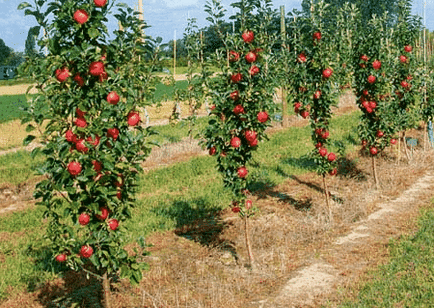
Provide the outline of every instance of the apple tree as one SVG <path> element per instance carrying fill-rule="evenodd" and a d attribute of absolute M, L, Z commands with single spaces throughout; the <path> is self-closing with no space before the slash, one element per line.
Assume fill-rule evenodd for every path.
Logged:
<path fill-rule="evenodd" d="M 146 139 L 152 132 L 140 125 L 140 111 L 152 98 L 156 79 L 151 75 L 152 67 L 146 63 L 152 62 L 152 41 L 142 35 L 146 25 L 132 9 L 123 4 L 116 4 L 110 0 L 56 1 L 37 1 L 33 4 L 22 2 L 17 9 L 24 9 L 26 15 L 34 15 L 41 28 L 45 29 L 46 35 L 37 45 L 48 48 L 48 56 L 41 58 L 32 58 L 22 69 L 21 73 L 31 77 L 35 82 L 39 93 L 33 98 L 23 123 L 34 121 L 36 125 L 28 124 L 27 131 L 31 132 L 36 127 L 43 131 L 43 147 L 34 149 L 33 156 L 40 150 L 46 157 L 45 164 L 37 171 L 46 178 L 37 184 L 34 197 L 39 200 L 38 205 L 45 207 L 44 217 L 47 221 L 46 236 L 54 267 L 61 270 L 84 271 L 103 280 L 105 307 L 110 306 L 110 280 L 117 276 L 129 278 L 132 283 L 141 282 L 144 264 L 137 261 L 138 254 L 129 254 L 124 248 L 128 238 L 126 227 L 131 216 L 135 201 L 134 196 L 142 163 L 150 153 L 151 148 Z M 110 41 L 107 25 L 108 17 L 116 7 L 115 17 L 122 26 L 122 30 L 114 32 L 115 38 Z M 23 144 L 29 144 L 35 137 L 29 134 Z"/>
<path fill-rule="evenodd" d="M 217 30 L 225 44 L 225 48 L 216 51 L 215 63 L 221 71 L 218 76 L 209 81 L 212 103 L 209 124 L 204 133 L 205 145 L 209 150 L 210 155 L 215 155 L 217 160 L 217 168 L 223 176 L 224 186 L 231 190 L 233 195 L 232 210 L 245 218 L 246 234 L 246 244 L 248 251 L 250 263 L 253 267 L 254 262 L 248 235 L 248 217 L 255 211 L 249 196 L 249 163 L 260 142 L 266 138 L 265 129 L 271 125 L 270 115 L 275 109 L 273 98 L 275 83 L 273 76 L 269 72 L 269 65 L 273 35 L 265 31 L 271 21 L 271 1 L 265 0 L 252 2 L 243 0 L 231 4 L 239 12 L 233 17 L 240 26 L 233 34 L 224 36 L 219 29 L 223 23 L 224 11 L 219 1 L 214 0 L 206 4 L 206 10 L 209 14 L 208 19 Z"/>

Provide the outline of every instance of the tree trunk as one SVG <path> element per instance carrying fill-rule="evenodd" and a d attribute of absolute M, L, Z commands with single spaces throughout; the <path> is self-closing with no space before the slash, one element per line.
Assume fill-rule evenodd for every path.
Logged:
<path fill-rule="evenodd" d="M 249 257 L 250 266 L 253 270 L 254 266 L 254 259 L 251 248 L 249 231 L 248 218 L 248 213 L 246 212 L 244 217 L 245 223 L 245 232 L 246 246 Z"/>
<path fill-rule="evenodd" d="M 326 182 L 326 176 L 327 175 L 323 174 L 323 182 L 324 192 L 326 199 L 326 204 L 328 212 L 329 217 L 329 221 L 333 220 L 332 219 L 332 213 L 330 205 L 329 197 L 329 193 L 328 188 Z"/>
<path fill-rule="evenodd" d="M 378 191 L 379 189 L 379 182 L 377 172 L 376 165 L 376 161 L 375 156 L 372 156 L 372 164 L 373 172 L 376 188 Z"/>
<path fill-rule="evenodd" d="M 107 272 L 105 272 L 102 279 L 103 289 L 104 295 L 103 293 L 104 299 L 104 307 L 107 308 L 111 308 L 111 304 L 110 297 L 111 293 L 110 288 L 110 281 L 108 277 Z"/>

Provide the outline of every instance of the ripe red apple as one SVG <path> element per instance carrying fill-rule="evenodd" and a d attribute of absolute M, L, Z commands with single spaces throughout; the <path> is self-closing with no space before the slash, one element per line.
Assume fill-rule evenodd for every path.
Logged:
<path fill-rule="evenodd" d="M 213 156 L 214 154 L 215 156 L 216 151 L 216 147 L 214 146 L 210 148 L 209 151 L 209 155 Z"/>
<path fill-rule="evenodd" d="M 77 135 L 73 133 L 74 132 L 70 129 L 66 131 L 65 136 L 65 137 L 68 142 L 76 143 L 77 141 Z"/>
<path fill-rule="evenodd" d="M 80 250 L 80 256 L 86 258 L 90 258 L 93 254 L 93 248 L 91 246 L 87 245 L 83 245 Z"/>
<path fill-rule="evenodd" d="M 95 6 L 100 7 L 102 7 L 106 5 L 107 1 L 108 0 L 94 0 L 94 2 Z"/>
<path fill-rule="evenodd" d="M 76 11 L 75 12 L 73 15 L 74 20 L 78 23 L 81 24 L 83 24 L 88 21 L 89 17 L 88 13 L 84 10 L 80 9 Z"/>
<path fill-rule="evenodd" d="M 252 200 L 246 200 L 245 205 L 246 209 L 248 209 L 252 208 L 253 204 Z"/>
<path fill-rule="evenodd" d="M 371 114 L 373 111 L 374 110 L 370 107 L 366 107 L 366 109 L 367 113 Z"/>
<path fill-rule="evenodd" d="M 216 107 L 214 103 L 213 105 L 211 105 L 210 109 L 211 111 L 215 110 Z"/>
<path fill-rule="evenodd" d="M 93 138 L 91 136 L 87 137 L 86 141 L 93 145 L 93 146 L 97 146 L 99 143 L 101 138 L 97 135 L 95 135 L 95 139 L 91 139 Z"/>
<path fill-rule="evenodd" d="M 366 101 L 363 101 L 362 104 L 363 107 L 367 109 L 370 108 L 370 102 Z"/>
<path fill-rule="evenodd" d="M 116 91 L 111 91 L 107 96 L 107 100 L 109 104 L 115 105 L 119 102 L 120 98 Z"/>
<path fill-rule="evenodd" d="M 94 61 L 96 62 L 92 62 L 89 67 L 89 73 L 94 76 L 98 76 L 102 75 L 105 71 L 104 65 L 103 62 L 99 61 Z"/>
<path fill-rule="evenodd" d="M 245 178 L 247 176 L 248 172 L 248 171 L 245 166 L 241 166 L 243 167 L 239 167 L 237 170 L 238 176 L 241 178 Z"/>
<path fill-rule="evenodd" d="M 263 123 L 267 121 L 269 117 L 268 118 L 268 113 L 266 111 L 262 111 L 257 114 L 257 118 L 259 122 Z"/>
<path fill-rule="evenodd" d="M 55 261 L 61 262 L 65 262 L 67 259 L 67 255 L 65 254 L 61 254 L 57 255 L 55 259 L 57 260 Z"/>
<path fill-rule="evenodd" d="M 75 145 L 77 150 L 82 153 L 87 153 L 89 149 L 85 144 L 85 140 L 82 138 L 78 140 L 77 141 Z"/>
<path fill-rule="evenodd" d="M 87 125 L 87 123 L 85 119 L 80 117 L 78 118 L 74 121 L 74 124 L 78 127 L 85 128 Z"/>
<path fill-rule="evenodd" d="M 79 224 L 83 226 L 87 225 L 90 221 L 90 216 L 86 213 L 81 213 L 79 217 Z"/>
<path fill-rule="evenodd" d="M 322 76 L 327 79 L 330 78 L 333 72 L 331 68 L 328 68 L 324 70 L 323 69 Z"/>
<path fill-rule="evenodd" d="M 73 176 L 75 176 L 81 173 L 82 169 L 81 164 L 79 162 L 73 161 L 67 165 L 67 169 L 69 173 Z"/>
<path fill-rule="evenodd" d="M 239 213 L 241 209 L 239 208 L 241 207 L 236 206 L 235 207 L 231 207 L 233 208 L 231 209 L 233 213 Z"/>
<path fill-rule="evenodd" d="M 377 60 L 375 60 L 372 64 L 372 65 L 375 70 L 379 70 L 381 67 L 381 61 Z"/>
<path fill-rule="evenodd" d="M 131 126 L 136 126 L 140 121 L 140 117 L 138 112 L 132 111 L 127 115 L 128 124 Z"/>
<path fill-rule="evenodd" d="M 368 83 L 372 84 L 375 83 L 376 79 L 376 77 L 372 75 L 369 75 L 367 79 Z"/>
<path fill-rule="evenodd" d="M 369 102 L 369 106 L 371 109 L 375 109 L 377 107 L 377 103 L 375 101 L 371 101 Z"/>
<path fill-rule="evenodd" d="M 77 117 L 81 118 L 85 118 L 84 117 L 86 114 L 86 112 L 81 110 L 81 109 L 77 107 L 75 111 L 76 111 L 76 113 Z"/>
<path fill-rule="evenodd" d="M 117 219 L 109 219 L 108 221 L 108 225 L 110 229 L 114 231 L 118 228 L 119 224 L 119 223 Z"/>
<path fill-rule="evenodd" d="M 410 75 L 409 75 L 405 78 L 408 80 L 412 80 L 414 78 Z"/>
<path fill-rule="evenodd" d="M 256 139 L 250 140 L 248 142 L 250 147 L 254 147 L 258 145 L 258 139 L 254 138 Z"/>
<path fill-rule="evenodd" d="M 323 147 L 324 148 L 320 148 L 319 151 L 320 156 L 325 157 L 327 154 L 327 149 Z"/>
<path fill-rule="evenodd" d="M 234 114 L 238 115 L 242 113 L 245 113 L 245 111 L 242 105 L 239 104 L 235 106 L 233 110 Z"/>
<path fill-rule="evenodd" d="M 71 73 L 70 73 L 68 68 L 64 68 L 60 69 L 56 69 L 55 73 L 56 79 L 60 82 L 64 82 L 70 77 Z"/>
<path fill-rule="evenodd" d="M 322 147 L 322 143 L 320 142 L 319 142 L 314 146 L 318 149 Z"/>
<path fill-rule="evenodd" d="M 332 162 L 336 159 L 336 155 L 333 153 L 329 153 L 327 157 L 328 161 Z"/>
<path fill-rule="evenodd" d="M 256 61 L 257 59 L 257 55 L 253 52 L 248 52 L 245 57 L 245 59 L 248 63 L 252 63 Z"/>
<path fill-rule="evenodd" d="M 102 166 L 101 162 L 94 160 L 93 159 L 92 163 L 94 167 L 94 170 L 98 173 L 100 173 L 102 170 Z"/>
<path fill-rule="evenodd" d="M 83 87 L 85 83 L 84 79 L 81 77 L 79 73 L 78 73 L 73 77 L 75 78 L 73 78 L 76 83 L 81 87 Z"/>
<path fill-rule="evenodd" d="M 390 142 L 393 146 L 394 145 L 397 143 L 397 139 L 393 138 L 390 140 Z"/>
<path fill-rule="evenodd" d="M 406 45 L 404 48 L 405 52 L 406 52 L 410 53 L 412 50 L 412 46 L 410 45 Z"/>
<path fill-rule="evenodd" d="M 321 32 L 317 31 L 318 32 L 313 33 L 313 39 L 318 40 L 318 41 L 321 40 L 322 36 Z"/>
<path fill-rule="evenodd" d="M 321 133 L 321 138 L 323 139 L 327 139 L 329 136 L 329 131 L 325 130 Z"/>
<path fill-rule="evenodd" d="M 95 215 L 97 219 L 102 221 L 106 219 L 107 219 L 107 218 L 109 214 L 109 210 L 105 207 L 100 207 L 100 209 L 99 209 L 101 214 L 97 214 Z"/>
<path fill-rule="evenodd" d="M 299 102 L 295 102 L 297 103 L 294 103 L 294 112 L 297 113 L 298 113 L 300 109 L 302 106 L 303 105 Z"/>
<path fill-rule="evenodd" d="M 235 101 L 239 99 L 240 98 L 240 94 L 238 90 L 236 90 L 232 92 L 231 91 L 230 98 Z"/>
<path fill-rule="evenodd" d="M 254 38 L 254 33 L 252 31 L 248 30 L 249 31 L 245 31 L 242 35 L 242 39 L 243 37 L 244 42 L 248 44 L 253 42 Z"/>
<path fill-rule="evenodd" d="M 407 81 L 403 81 L 400 83 L 403 88 L 408 88 L 409 85 Z"/>
<path fill-rule="evenodd" d="M 230 145 L 235 148 L 236 148 L 240 147 L 241 143 L 241 139 L 237 137 L 233 137 L 230 142 Z"/>
<path fill-rule="evenodd" d="M 367 55 L 361 55 L 360 58 L 362 61 L 368 62 L 369 59 Z"/>
<path fill-rule="evenodd" d="M 252 141 L 256 139 L 257 137 L 257 133 L 255 131 L 251 130 L 246 130 L 248 131 L 245 131 L 244 135 L 247 141 L 251 142 Z"/>
<path fill-rule="evenodd" d="M 249 69 L 249 73 L 252 77 L 253 76 L 259 73 L 260 71 L 260 69 L 255 65 L 254 65 Z"/>
<path fill-rule="evenodd" d="M 309 112 L 306 110 L 303 111 L 299 114 L 305 119 L 309 117 Z"/>
<path fill-rule="evenodd" d="M 303 53 L 302 53 L 298 55 L 298 62 L 303 63 L 305 63 L 307 60 L 306 55 Z"/>
<path fill-rule="evenodd" d="M 402 54 L 399 58 L 399 59 L 401 63 L 406 63 L 407 61 L 407 57 L 403 55 Z"/>
<path fill-rule="evenodd" d="M 364 96 L 368 96 L 369 94 L 368 90 L 364 89 L 366 90 L 363 90 L 363 94 Z"/>
<path fill-rule="evenodd" d="M 119 135 L 119 130 L 116 128 L 111 128 L 107 130 L 107 136 L 114 139 L 115 141 L 118 137 Z"/>
<path fill-rule="evenodd" d="M 377 148 L 373 146 L 370 148 L 370 152 L 372 156 L 373 154 L 373 156 L 377 154 L 378 152 Z"/>
<path fill-rule="evenodd" d="M 229 54 L 229 60 L 230 62 L 234 62 L 238 61 L 240 57 L 239 53 L 238 53 L 234 51 L 230 51 Z"/>
<path fill-rule="evenodd" d="M 337 174 L 337 169 L 335 168 L 329 171 L 329 175 L 334 176 Z"/>
<path fill-rule="evenodd" d="M 241 73 L 236 73 L 237 74 L 233 74 L 231 77 L 231 81 L 234 83 L 239 83 L 243 78 L 243 77 Z"/>
<path fill-rule="evenodd" d="M 313 98 L 315 99 L 319 99 L 321 96 L 322 92 L 320 90 L 316 90 L 314 93 Z"/>
<path fill-rule="evenodd" d="M 116 194 L 117 197 L 120 201 L 122 198 L 122 191 L 120 190 L 118 190 Z"/>
<path fill-rule="evenodd" d="M 384 132 L 383 132 L 380 130 L 378 130 L 376 134 L 377 137 L 380 138 L 384 136 Z"/>

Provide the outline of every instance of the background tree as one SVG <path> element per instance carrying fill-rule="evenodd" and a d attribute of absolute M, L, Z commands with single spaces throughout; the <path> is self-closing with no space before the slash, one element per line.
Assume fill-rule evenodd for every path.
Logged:
<path fill-rule="evenodd" d="M 3 40 L 4 39 L 0 39 L 0 65 L 6 65 L 5 63 L 6 61 L 10 56 L 13 52 L 13 49 L 7 46 Z"/>

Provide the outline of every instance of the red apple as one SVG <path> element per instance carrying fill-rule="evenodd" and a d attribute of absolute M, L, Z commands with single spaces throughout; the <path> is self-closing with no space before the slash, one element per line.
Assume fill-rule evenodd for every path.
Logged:
<path fill-rule="evenodd" d="M 322 147 L 322 143 L 320 142 L 319 142 L 314 146 L 318 149 Z"/>
<path fill-rule="evenodd" d="M 108 221 L 108 225 L 110 229 L 114 231 L 118 228 L 119 224 L 118 220 L 114 219 L 109 219 Z"/>
<path fill-rule="evenodd" d="M 94 61 L 96 62 L 92 62 L 89 67 L 89 73 L 94 76 L 98 76 L 102 75 L 105 71 L 104 65 L 103 62 L 99 61 Z"/>
<path fill-rule="evenodd" d="M 309 117 L 309 112 L 306 110 L 303 111 L 299 114 L 305 119 Z"/>
<path fill-rule="evenodd" d="M 118 94 L 116 93 L 118 92 L 112 91 L 107 95 L 107 100 L 109 104 L 115 105 L 119 102 L 120 98 Z"/>
<path fill-rule="evenodd" d="M 69 173 L 73 176 L 75 176 L 81 173 L 82 169 L 81 164 L 79 162 L 73 161 L 67 165 L 67 169 Z"/>
<path fill-rule="evenodd" d="M 374 101 L 370 101 L 369 104 L 369 108 L 374 109 L 377 107 L 377 103 Z"/>
<path fill-rule="evenodd" d="M 408 88 L 409 85 L 407 81 L 403 81 L 400 83 L 403 88 Z"/>
<path fill-rule="evenodd" d="M 95 139 L 91 139 L 93 138 L 91 136 L 87 137 L 86 141 L 93 145 L 93 146 L 97 146 L 99 143 L 101 138 L 97 135 L 95 135 Z"/>
<path fill-rule="evenodd" d="M 77 107 L 76 110 L 76 114 L 78 118 L 84 118 L 84 117 L 86 113 L 87 112 L 83 111 Z"/>
<path fill-rule="evenodd" d="M 233 208 L 231 209 L 233 213 L 239 213 L 241 209 L 239 208 L 241 207 L 236 206 L 235 207 L 231 207 Z"/>
<path fill-rule="evenodd" d="M 210 148 L 209 151 L 209 155 L 213 156 L 214 154 L 215 156 L 216 150 L 216 146 L 215 148 L 214 146 Z"/>
<path fill-rule="evenodd" d="M 406 52 L 410 53 L 412 50 L 412 46 L 410 45 L 406 45 L 404 48 L 405 52 Z"/>
<path fill-rule="evenodd" d="M 329 136 L 329 131 L 325 130 L 321 133 L 321 138 L 323 139 L 327 139 Z"/>
<path fill-rule="evenodd" d="M 122 191 L 120 190 L 118 190 L 116 194 L 117 197 L 120 201 L 122 198 Z"/>
<path fill-rule="evenodd" d="M 245 111 L 242 105 L 239 104 L 235 106 L 233 110 L 234 114 L 238 115 L 244 113 L 245 113 Z"/>
<path fill-rule="evenodd" d="M 89 149 L 85 144 L 85 140 L 82 138 L 78 140 L 77 141 L 75 145 L 77 150 L 82 153 L 87 153 Z"/>
<path fill-rule="evenodd" d="M 318 32 L 313 33 L 313 39 L 318 40 L 318 41 L 321 40 L 322 36 L 321 32 L 317 31 Z"/>
<path fill-rule="evenodd" d="M 330 78 L 333 72 L 331 68 L 328 68 L 324 70 L 323 69 L 322 76 L 327 79 Z"/>
<path fill-rule="evenodd" d="M 336 159 L 336 155 L 333 153 L 329 153 L 327 157 L 328 161 L 332 162 Z"/>
<path fill-rule="evenodd" d="M 65 262 L 67 259 L 67 255 L 65 254 L 61 254 L 57 255 L 55 259 L 57 260 L 55 261 L 61 262 Z"/>
<path fill-rule="evenodd" d="M 364 96 L 368 96 L 369 94 L 368 90 L 364 89 L 366 90 L 363 90 L 363 94 Z"/>
<path fill-rule="evenodd" d="M 378 152 L 377 148 L 373 146 L 370 148 L 370 152 L 372 156 L 373 154 L 373 156 L 377 154 Z"/>
<path fill-rule="evenodd" d="M 93 248 L 91 246 L 87 245 L 83 245 L 80 250 L 80 256 L 86 258 L 90 258 L 93 254 Z"/>
<path fill-rule="evenodd" d="M 298 62 L 303 63 L 305 63 L 307 60 L 306 55 L 303 53 L 302 53 L 298 55 Z"/>
<path fill-rule="evenodd" d="M 249 145 L 249 146 L 254 147 L 258 145 L 258 139 L 254 138 L 256 139 L 250 140 L 248 141 Z"/>
<path fill-rule="evenodd" d="M 245 31 L 242 35 L 242 39 L 243 37 L 244 42 L 248 44 L 253 42 L 254 38 L 254 33 L 252 31 L 248 30 L 249 31 Z"/>
<path fill-rule="evenodd" d="M 390 142 L 393 146 L 394 145 L 397 143 L 397 139 L 393 138 L 390 140 Z"/>
<path fill-rule="evenodd" d="M 230 62 L 234 62 L 238 61 L 240 57 L 239 53 L 238 53 L 234 51 L 230 51 L 229 54 L 229 60 Z"/>
<path fill-rule="evenodd" d="M 97 214 L 95 215 L 97 219 L 102 221 L 106 219 L 107 219 L 107 218 L 109 214 L 109 210 L 105 207 L 100 207 L 100 209 L 99 209 L 101 214 Z"/>
<path fill-rule="evenodd" d="M 74 124 L 78 127 L 85 128 L 87 125 L 87 123 L 85 119 L 80 117 L 78 118 L 74 121 Z"/>
<path fill-rule="evenodd" d="M 94 167 L 94 170 L 98 173 L 100 173 L 102 170 L 102 166 L 101 162 L 94 160 L 93 159 L 92 163 Z"/>
<path fill-rule="evenodd" d="M 255 65 L 254 65 L 249 69 L 249 73 L 252 77 L 253 76 L 259 73 L 260 71 L 260 69 Z"/>
<path fill-rule="evenodd" d="M 140 117 L 138 112 L 132 111 L 127 115 L 128 124 L 131 126 L 136 126 L 140 121 Z"/>
<path fill-rule="evenodd" d="M 255 140 L 257 137 L 257 133 L 255 131 L 251 130 L 246 130 L 248 131 L 245 131 L 244 135 L 247 141 L 251 142 Z"/>
<path fill-rule="evenodd" d="M 319 90 L 318 90 L 314 92 L 313 98 L 315 99 L 319 99 L 321 96 L 322 92 Z"/>
<path fill-rule="evenodd" d="M 241 178 L 245 178 L 247 176 L 248 172 L 248 171 L 245 166 L 241 166 L 243 167 L 239 167 L 237 170 L 238 176 Z"/>
<path fill-rule="evenodd" d="M 255 53 L 253 52 L 248 52 L 245 57 L 245 59 L 248 63 L 252 63 L 256 61 L 257 57 Z"/>
<path fill-rule="evenodd" d="M 102 7 L 106 5 L 107 1 L 108 0 L 94 0 L 94 2 L 95 6 L 100 7 Z"/>
<path fill-rule="evenodd" d="M 232 92 L 231 91 L 230 98 L 235 101 L 239 99 L 240 98 L 240 94 L 238 90 L 236 90 Z"/>
<path fill-rule="evenodd" d="M 334 176 L 337 174 L 337 169 L 335 168 L 333 169 L 330 171 L 329 170 L 329 175 Z"/>
<path fill-rule="evenodd" d="M 252 208 L 253 204 L 252 200 L 246 200 L 245 205 L 246 209 L 248 209 Z"/>
<path fill-rule="evenodd" d="M 372 75 L 369 75 L 367 79 L 368 83 L 372 84 L 375 83 L 376 79 L 376 77 Z"/>
<path fill-rule="evenodd" d="M 237 137 L 233 137 L 230 142 L 230 145 L 235 148 L 236 148 L 240 147 L 241 143 L 241 139 Z"/>
<path fill-rule="evenodd" d="M 399 58 L 399 59 L 401 63 L 406 63 L 407 61 L 407 57 L 403 55 L 402 54 Z"/>
<path fill-rule="evenodd" d="M 262 111 L 257 114 L 257 118 L 259 122 L 263 123 L 267 121 L 269 117 L 268 118 L 268 113 L 266 111 Z"/>
<path fill-rule="evenodd" d="M 320 148 L 319 151 L 320 156 L 325 157 L 327 154 L 327 149 L 325 148 Z"/>
<path fill-rule="evenodd" d="M 76 22 L 80 24 L 83 24 L 88 21 L 89 17 L 88 13 L 84 10 L 80 9 L 76 11 L 75 12 L 73 16 L 73 17 Z"/>
<path fill-rule="evenodd" d="M 115 141 L 118 137 L 119 135 L 119 130 L 116 128 L 111 128 L 107 130 L 107 136 L 114 139 Z"/>
<path fill-rule="evenodd" d="M 368 62 L 369 59 L 367 55 L 363 55 L 359 57 L 361 58 L 360 59 L 363 61 Z"/>
<path fill-rule="evenodd" d="M 87 225 L 90 221 L 90 216 L 86 213 L 81 213 L 79 217 L 79 224 L 83 226 Z"/>
<path fill-rule="evenodd" d="M 243 78 L 243 77 L 241 73 L 236 73 L 237 74 L 233 74 L 231 77 L 231 81 L 234 83 L 239 83 Z"/>
<path fill-rule="evenodd" d="M 379 70 L 381 67 L 381 61 L 377 60 L 375 60 L 372 64 L 372 65 L 375 70 Z"/>
<path fill-rule="evenodd" d="M 65 82 L 70 76 L 71 75 L 68 68 L 63 68 L 61 69 L 56 69 L 55 73 L 56 79 L 60 82 Z"/>
<path fill-rule="evenodd" d="M 380 130 L 378 130 L 376 134 L 377 137 L 380 138 L 384 136 L 384 132 L 383 132 Z"/>
<path fill-rule="evenodd" d="M 70 129 L 66 131 L 65 136 L 65 137 L 68 142 L 76 143 L 77 141 L 77 135 L 73 133 L 74 132 Z"/>
<path fill-rule="evenodd" d="M 79 73 L 77 73 L 74 77 L 74 81 L 81 87 L 83 87 L 85 83 L 84 79 L 81 77 Z"/>
<path fill-rule="evenodd" d="M 294 112 L 297 113 L 298 113 L 300 109 L 302 106 L 303 105 L 299 102 L 295 102 L 297 103 L 294 103 Z"/>

